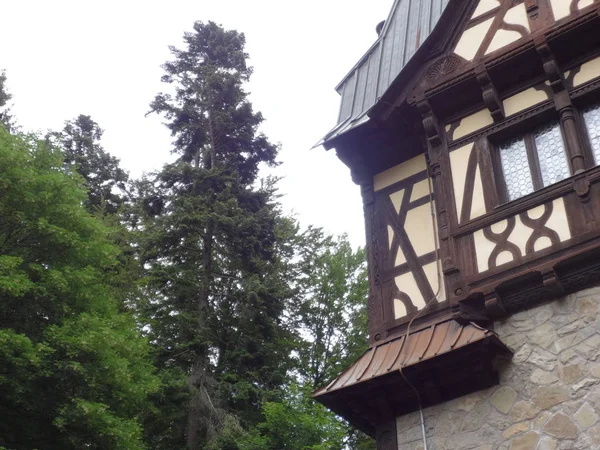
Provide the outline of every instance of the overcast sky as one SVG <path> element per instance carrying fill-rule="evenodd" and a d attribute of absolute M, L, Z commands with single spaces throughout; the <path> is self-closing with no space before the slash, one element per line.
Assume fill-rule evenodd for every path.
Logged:
<path fill-rule="evenodd" d="M 91 115 L 105 131 L 103 142 L 105 149 L 120 158 L 124 167 L 135 177 L 146 171 L 158 170 L 170 157 L 170 136 L 158 117 L 145 117 L 150 101 L 162 89 L 160 65 L 170 58 L 168 45 L 182 46 L 182 33 L 191 30 L 194 20 L 213 21 L 246 34 L 248 52 L 255 70 L 249 89 L 254 108 L 262 112 L 266 120 L 263 129 L 272 141 L 283 144 L 277 174 L 285 178 L 280 185 L 286 210 L 295 212 L 303 225 L 315 224 L 337 234 L 348 232 L 354 245 L 364 245 L 364 233 L 359 189 L 351 182 L 349 171 L 330 150 L 310 149 L 335 123 L 339 106 L 339 96 L 333 89 L 376 39 L 375 25 L 387 16 L 393 0 L 307 0 L 296 2 L 281 0 L 177 0 L 165 1 L 101 0 L 23 0 L 3 3 L 3 24 L 0 28 L 0 68 L 6 68 L 18 123 L 27 130 L 61 129 L 64 121 L 82 114 Z"/>

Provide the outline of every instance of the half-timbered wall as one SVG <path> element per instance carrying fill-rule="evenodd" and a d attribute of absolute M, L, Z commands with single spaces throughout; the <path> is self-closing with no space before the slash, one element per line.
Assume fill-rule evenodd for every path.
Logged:
<path fill-rule="evenodd" d="M 384 290 L 384 301 L 393 304 L 393 320 L 399 319 L 419 310 L 432 301 L 443 300 L 445 296 L 443 284 L 440 279 L 437 237 L 435 218 L 435 206 L 424 153 L 374 176 L 374 185 L 378 214 L 379 228 L 384 230 L 388 242 L 380 248 Z"/>
<path fill-rule="evenodd" d="M 584 207 L 581 198 L 563 181 L 560 189 L 552 191 L 552 182 L 544 185 L 544 195 L 538 195 L 539 188 L 512 203 L 509 198 L 498 147 L 504 140 L 549 122 L 561 124 L 560 139 L 565 148 L 566 174 L 552 174 L 558 181 L 579 174 L 573 158 L 573 147 L 582 145 L 565 134 L 564 121 L 576 121 L 579 132 L 586 133 L 581 114 L 585 110 L 567 104 L 568 116 L 559 108 L 556 87 L 551 82 L 538 79 L 535 83 L 507 91 L 499 100 L 502 115 L 498 116 L 487 104 L 456 117 L 443 124 L 444 137 L 440 156 L 443 183 L 436 188 L 443 190 L 444 206 L 436 205 L 433 192 L 435 182 L 429 177 L 425 153 L 376 175 L 373 180 L 376 206 L 374 229 L 379 237 L 376 244 L 379 289 L 377 294 L 382 311 L 373 330 L 386 331 L 430 304 L 439 304 L 450 298 L 457 300 L 480 288 L 488 277 L 496 277 L 504 269 L 529 263 L 582 240 L 581 236 L 592 231 L 584 222 L 595 223 L 595 214 L 587 211 L 595 201 Z M 539 23 L 532 24 L 527 5 L 532 2 L 481 0 L 454 51 L 457 55 L 474 63 L 536 31 Z M 574 99 L 600 77 L 600 57 L 591 59 L 561 73 L 564 86 Z M 533 2 L 542 14 L 551 16 L 544 23 L 559 20 L 590 5 L 587 1 L 571 2 L 566 16 L 563 8 L 552 2 Z M 589 149 L 581 149 L 580 153 L 588 153 L 585 169 L 595 166 Z M 445 220 L 438 224 L 437 217 L 443 212 L 450 220 Z M 438 234 L 445 240 L 441 249 Z"/>
<path fill-rule="evenodd" d="M 598 138 L 594 122 L 598 104 L 597 97 L 586 99 L 588 89 L 600 80 L 600 58 L 593 58 L 564 72 L 564 85 L 573 103 L 566 106 L 567 114 L 560 107 L 549 82 L 540 83 L 502 99 L 505 115 L 505 120 L 494 120 L 487 107 L 445 125 L 448 159 L 454 206 L 455 224 L 451 233 L 461 273 L 461 283 L 448 287 L 458 298 L 511 277 L 504 271 L 520 266 L 534 268 L 537 264 L 543 274 L 545 261 L 569 248 L 585 248 L 597 238 L 599 221 L 597 196 L 600 189 L 598 159 L 594 151 Z M 511 202 L 507 197 L 507 175 L 499 157 L 499 143 L 550 121 L 560 124 L 561 133 L 557 137 L 569 162 L 567 178 L 524 196 Z M 526 160 L 517 165 L 517 182 L 531 162 Z M 579 155 L 584 159 L 583 168 L 577 169 L 575 158 Z M 576 132 L 574 137 L 567 134 L 567 120 Z"/>
<path fill-rule="evenodd" d="M 518 4 L 513 0 L 480 0 L 472 16 L 469 24 L 463 33 L 454 49 L 454 53 L 467 61 L 473 60 L 496 52 L 517 41 L 530 35 L 541 22 L 556 21 L 563 19 L 578 11 L 593 4 L 595 0 L 552 0 L 535 2 L 531 1 L 524 1 Z M 543 3 L 540 13 L 546 16 L 544 21 L 530 20 L 527 9 L 529 5 L 539 7 L 537 3 Z"/>

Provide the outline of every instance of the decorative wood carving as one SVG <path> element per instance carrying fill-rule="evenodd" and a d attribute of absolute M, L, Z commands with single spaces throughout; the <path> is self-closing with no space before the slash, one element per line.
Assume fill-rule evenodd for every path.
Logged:
<path fill-rule="evenodd" d="M 427 100 L 423 99 L 417 103 L 417 107 L 421 113 L 422 117 L 422 122 L 428 141 L 432 147 L 436 147 L 441 144 L 440 129 L 439 121 L 434 114 L 432 110 L 431 106 Z"/>
<path fill-rule="evenodd" d="M 462 60 L 455 55 L 450 55 L 442 58 L 434 62 L 425 73 L 425 79 L 430 82 L 434 82 L 452 73 L 458 69 L 461 64 Z"/>
<path fill-rule="evenodd" d="M 485 105 L 489 110 L 495 122 L 502 121 L 505 117 L 505 115 L 503 103 L 496 89 L 491 80 L 487 70 L 484 65 L 479 65 L 475 70 L 478 83 L 479 83 L 482 89 L 482 94 Z"/>
<path fill-rule="evenodd" d="M 361 184 L 361 193 L 363 201 L 363 208 L 367 241 L 367 249 L 369 280 L 368 317 L 369 317 L 369 333 L 372 340 L 375 332 L 383 322 L 382 301 L 380 268 L 379 235 L 377 228 L 377 214 L 372 179 Z"/>
<path fill-rule="evenodd" d="M 525 0 L 525 5 L 527 13 L 531 15 L 532 14 L 538 10 L 538 0 Z"/>
<path fill-rule="evenodd" d="M 565 90 L 565 82 L 562 70 L 557 62 L 549 45 L 544 35 L 541 35 L 536 37 L 534 41 L 536 49 L 542 60 L 544 70 L 551 87 L 555 93 Z"/>
<path fill-rule="evenodd" d="M 591 184 L 587 174 L 581 174 L 573 178 L 573 189 L 576 193 L 583 201 L 589 201 L 589 196 Z"/>
<path fill-rule="evenodd" d="M 542 278 L 544 287 L 549 294 L 554 297 L 559 297 L 565 295 L 565 290 L 561 283 L 559 278 L 554 269 L 550 269 L 542 272 Z"/>
<path fill-rule="evenodd" d="M 498 295 L 494 292 L 486 296 L 484 302 L 485 300 L 485 307 L 487 311 L 489 316 L 493 318 L 505 316 L 506 311 Z"/>

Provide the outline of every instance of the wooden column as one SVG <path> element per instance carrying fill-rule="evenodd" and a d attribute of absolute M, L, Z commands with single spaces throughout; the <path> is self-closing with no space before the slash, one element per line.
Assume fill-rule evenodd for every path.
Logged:
<path fill-rule="evenodd" d="M 566 88 L 563 72 L 555 58 L 546 38 L 542 35 L 537 37 L 535 40 L 536 49 L 542 60 L 544 71 L 554 93 L 555 108 L 558 112 L 564 133 L 566 148 L 573 174 L 580 173 L 586 169 L 586 164 L 575 112 L 567 89 Z"/>
<path fill-rule="evenodd" d="M 368 325 L 370 342 L 375 344 L 375 335 L 381 327 L 385 320 L 382 290 L 381 269 L 381 261 L 379 248 L 380 244 L 378 237 L 379 235 L 377 228 L 377 216 L 374 191 L 372 178 L 363 177 L 360 181 L 362 199 L 365 222 L 367 258 L 368 262 L 369 291 L 368 310 Z"/>
<path fill-rule="evenodd" d="M 453 230 L 457 225 L 457 219 L 454 213 L 454 202 L 448 157 L 445 136 L 442 132 L 437 119 L 433 112 L 429 103 L 425 98 L 417 102 L 417 106 L 423 118 L 423 125 L 427 140 L 429 169 L 432 182 L 437 214 L 439 247 L 442 271 L 444 275 L 442 281 L 446 287 L 447 298 L 450 299 L 454 292 L 449 290 L 448 286 L 453 287 L 460 275 L 456 262 L 456 253 L 451 235 Z"/>
<path fill-rule="evenodd" d="M 577 122 L 575 112 L 567 91 L 565 90 L 556 95 L 555 100 L 555 104 L 560 116 L 560 120 L 565 134 L 565 142 L 573 174 L 583 172 L 586 168 L 585 157 L 582 150 L 583 146 L 581 141 Z"/>

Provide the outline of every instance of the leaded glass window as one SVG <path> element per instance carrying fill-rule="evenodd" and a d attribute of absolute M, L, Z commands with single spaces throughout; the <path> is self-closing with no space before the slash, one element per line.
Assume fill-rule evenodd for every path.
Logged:
<path fill-rule="evenodd" d="M 502 145 L 499 149 L 504 178 L 508 193 L 508 199 L 513 200 L 530 193 L 534 191 L 533 183 L 529 166 L 527 151 L 524 138 L 515 139 Z"/>
<path fill-rule="evenodd" d="M 512 201 L 543 187 L 553 184 L 570 176 L 570 171 L 560 126 L 557 122 L 552 122 L 529 133 L 525 134 L 506 142 L 502 143 L 498 146 L 502 171 L 506 187 L 508 200 Z"/>
<path fill-rule="evenodd" d="M 548 186 L 564 179 L 570 176 L 570 171 L 561 131 L 558 123 L 553 123 L 535 130 L 534 137 L 535 145 L 539 162 L 543 187 Z"/>
<path fill-rule="evenodd" d="M 600 164 L 600 105 L 595 105 L 583 111 L 584 120 L 588 133 L 590 145 L 596 165 Z"/>

